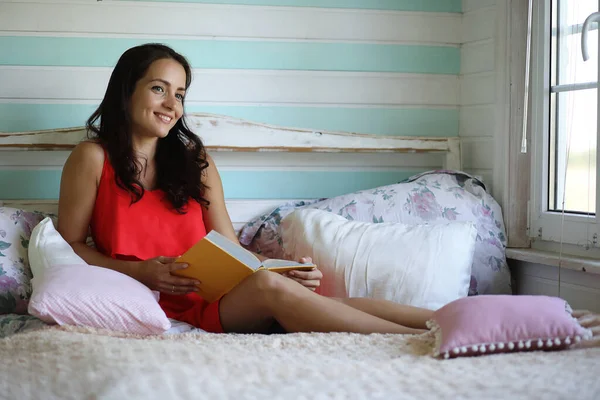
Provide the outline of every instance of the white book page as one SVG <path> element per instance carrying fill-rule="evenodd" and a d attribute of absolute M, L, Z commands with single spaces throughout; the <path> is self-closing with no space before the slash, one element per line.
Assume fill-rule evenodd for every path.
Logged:
<path fill-rule="evenodd" d="M 250 252 L 242 247 L 233 242 L 229 239 L 224 236 L 213 230 L 205 237 L 215 244 L 252 269 L 256 270 L 262 265 L 260 260 Z"/>
<path fill-rule="evenodd" d="M 290 266 L 307 267 L 314 266 L 311 264 L 305 264 L 293 261 L 287 260 L 273 259 L 270 259 L 263 261 L 263 266 L 266 268 L 270 268 L 285 267 Z"/>

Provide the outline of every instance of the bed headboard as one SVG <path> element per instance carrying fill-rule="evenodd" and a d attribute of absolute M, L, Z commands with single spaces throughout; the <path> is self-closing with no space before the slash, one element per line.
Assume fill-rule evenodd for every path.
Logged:
<path fill-rule="evenodd" d="M 444 155 L 444 169 L 461 170 L 460 142 L 458 137 L 408 137 L 375 135 L 292 128 L 271 125 L 220 115 L 201 113 L 193 113 L 186 116 L 190 129 L 200 135 L 209 152 L 323 152 L 338 153 L 342 152 L 359 153 L 440 153 Z M 70 150 L 87 136 L 84 126 L 71 128 L 9 133 L 0 133 L 0 158 L 3 151 L 34 151 Z M 282 200 L 227 200 L 227 207 L 237 230 L 254 217 L 275 207 Z M 7 206 L 53 212 L 57 211 L 57 200 L 4 200 L 0 199 L 0 203 Z"/>

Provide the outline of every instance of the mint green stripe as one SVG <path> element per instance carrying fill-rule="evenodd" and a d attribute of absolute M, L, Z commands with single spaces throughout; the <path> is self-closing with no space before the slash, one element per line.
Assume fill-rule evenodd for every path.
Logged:
<path fill-rule="evenodd" d="M 364 189 L 395 183 L 416 173 L 412 171 L 379 171 L 375 172 L 367 171 L 345 172 L 309 171 L 221 171 L 221 177 L 223 182 L 226 199 L 256 199 L 279 198 L 283 199 L 331 197 Z M 61 170 L 17 170 L 0 170 L 0 199 L 58 199 Z"/>
<path fill-rule="evenodd" d="M 375 108 L 329 108 L 295 107 L 234 107 L 202 106 L 195 110 L 196 107 L 188 107 L 188 112 L 206 112 L 227 115 L 254 121 L 289 127 L 383 135 L 437 137 L 458 136 L 459 118 L 459 111 L 455 109 L 397 109 Z"/>
<path fill-rule="evenodd" d="M 0 65 L 53 66 L 113 67 L 124 50 L 139 44 L 158 41 L 169 45 L 187 57 L 193 68 L 228 69 L 316 70 L 335 71 L 353 71 L 446 74 L 458 74 L 460 70 L 460 49 L 455 47 L 435 46 L 346 43 L 284 42 L 183 40 L 51 37 L 7 37 L 0 37 Z"/>
<path fill-rule="evenodd" d="M 458 13 L 462 11 L 462 0 L 132 0 L 136 1 L 167 2 L 201 3 L 224 4 L 249 5 L 272 6 L 316 7 L 333 8 L 379 9 L 384 10 L 409 11 L 444 12 L 453 12 Z"/>
<path fill-rule="evenodd" d="M 226 198 L 237 199 L 253 199 L 280 198 L 285 199 L 331 197 L 360 190 L 396 183 L 415 174 L 414 170 L 410 172 L 395 171 L 359 172 L 291 171 L 222 171 L 221 174 Z"/>
<path fill-rule="evenodd" d="M 400 109 L 378 108 L 343 108 L 235 106 L 193 106 L 187 106 L 187 112 L 206 112 L 231 116 L 249 120 L 288 127 L 387 135 L 435 137 L 458 136 L 459 120 L 459 111 L 455 109 Z M 0 132 L 15 132 L 83 126 L 97 105 L 77 104 L 34 104 L 0 103 Z"/>
<path fill-rule="evenodd" d="M 84 126 L 88 117 L 96 110 L 97 105 L 87 104 L 30 104 L 8 103 L 0 103 L 0 132 L 16 132 Z"/>
<path fill-rule="evenodd" d="M 9 169 L 5 170 L 0 170 L 0 199 L 10 200 L 13 199 L 54 199 L 58 198 L 61 175 L 61 170 L 14 170 Z"/>

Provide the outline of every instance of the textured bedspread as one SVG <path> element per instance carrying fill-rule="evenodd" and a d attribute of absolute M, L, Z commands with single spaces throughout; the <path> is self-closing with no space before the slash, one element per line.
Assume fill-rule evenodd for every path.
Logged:
<path fill-rule="evenodd" d="M 430 333 L 419 336 L 385 335 L 329 334 L 247 335 L 183 334 L 147 338 L 119 335 L 80 328 L 51 327 L 10 336 L 0 340 L 0 398 L 15 399 L 196 399 L 326 399 L 505 399 L 600 399 L 600 347 L 554 352 L 539 352 L 497 355 L 451 360 L 438 360 L 431 357 L 433 338 Z"/>

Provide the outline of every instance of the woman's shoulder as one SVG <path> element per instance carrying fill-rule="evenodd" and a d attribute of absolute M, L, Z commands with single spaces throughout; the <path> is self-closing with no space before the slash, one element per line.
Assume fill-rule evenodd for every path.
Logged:
<path fill-rule="evenodd" d="M 206 161 L 210 164 L 214 164 L 214 161 L 211 155 L 207 152 L 205 154 L 205 161 Z"/>
<path fill-rule="evenodd" d="M 102 145 L 96 141 L 88 140 L 78 143 L 69 156 L 69 161 L 71 165 L 88 170 L 92 170 L 101 172 L 103 167 L 105 155 Z"/>

